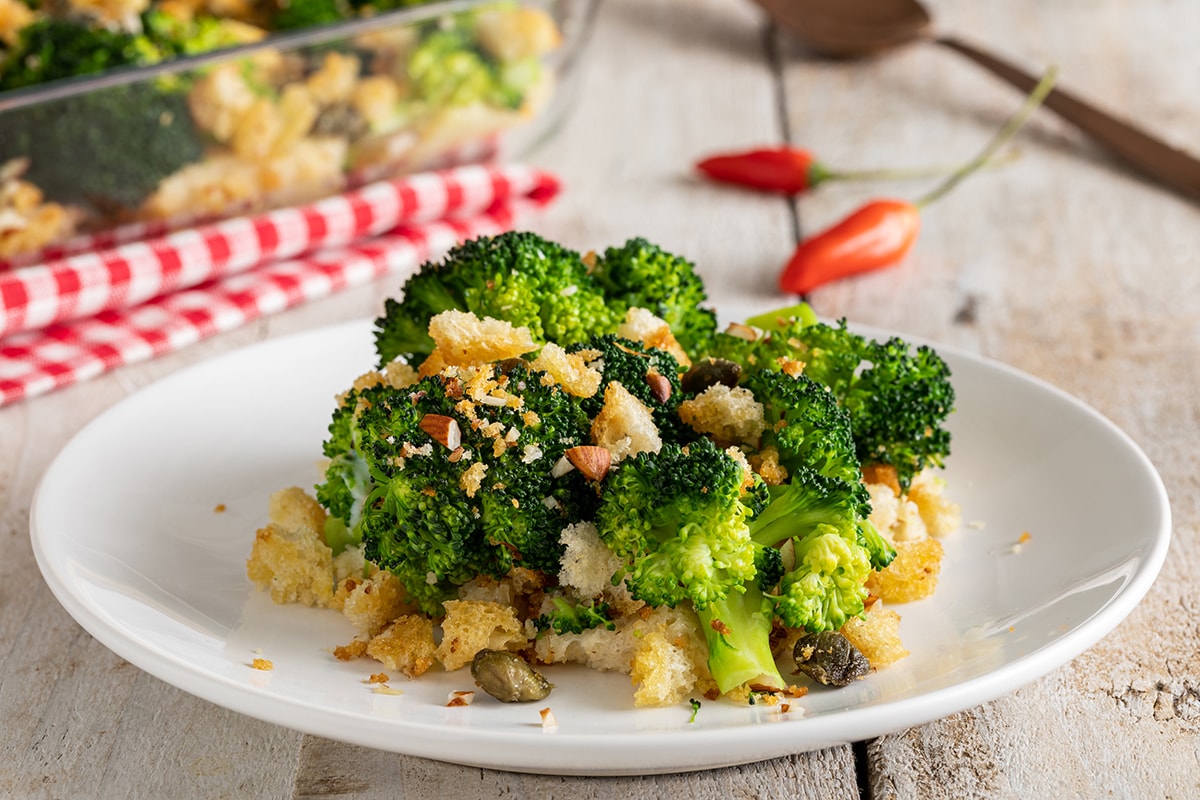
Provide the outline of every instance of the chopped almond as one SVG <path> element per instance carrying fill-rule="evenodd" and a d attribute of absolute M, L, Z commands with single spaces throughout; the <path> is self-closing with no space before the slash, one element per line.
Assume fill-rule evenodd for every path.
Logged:
<path fill-rule="evenodd" d="M 565 451 L 565 456 L 571 464 L 590 480 L 595 481 L 600 481 L 606 476 L 610 468 L 612 459 L 608 450 L 599 446 L 576 446 Z"/>
<path fill-rule="evenodd" d="M 461 444 L 461 431 L 456 420 L 448 416 L 433 414 L 427 414 L 419 421 L 419 427 L 435 440 L 452 451 L 457 450 Z"/>

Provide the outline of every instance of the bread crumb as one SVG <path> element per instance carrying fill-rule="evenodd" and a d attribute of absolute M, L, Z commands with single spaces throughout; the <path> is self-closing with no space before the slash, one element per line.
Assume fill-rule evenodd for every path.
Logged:
<path fill-rule="evenodd" d="M 479 365 L 521 356 L 538 348 L 527 327 L 516 327 L 509 322 L 488 317 L 480 318 L 473 313 L 456 310 L 447 310 L 435 316 L 430 321 L 428 331 L 435 344 L 435 352 L 440 357 L 434 362 L 442 365 L 463 366 Z M 423 375 L 432 374 L 423 363 L 420 370 Z"/>
<path fill-rule="evenodd" d="M 632 307 L 627 310 L 625 318 L 616 331 L 617 336 L 630 340 L 639 342 L 649 348 L 664 350 L 676 358 L 682 368 L 690 367 L 692 362 L 673 334 L 668 323 L 647 309 Z"/>
<path fill-rule="evenodd" d="M 547 343 L 534 361 L 530 363 L 531 368 L 545 373 L 570 394 L 580 397 L 592 397 L 598 390 L 603 376 L 599 371 L 588 366 L 588 362 L 594 357 L 594 351 L 585 351 L 569 353 L 556 343 Z"/>
<path fill-rule="evenodd" d="M 272 661 L 268 659 L 260 657 L 256 657 L 251 662 L 251 667 L 256 670 L 265 671 L 269 671 L 273 670 L 274 666 Z"/>

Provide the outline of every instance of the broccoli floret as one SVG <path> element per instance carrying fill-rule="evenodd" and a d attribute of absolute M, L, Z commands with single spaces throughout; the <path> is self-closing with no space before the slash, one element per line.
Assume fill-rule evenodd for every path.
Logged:
<path fill-rule="evenodd" d="M 602 602 L 576 603 L 559 596 L 555 596 L 550 599 L 554 608 L 534 619 L 534 626 L 540 633 L 551 630 L 558 634 L 573 633 L 578 634 L 590 629 L 601 627 L 611 630 L 615 630 L 615 623 L 611 620 L 608 605 Z"/>
<path fill-rule="evenodd" d="M 704 285 L 693 264 L 680 256 L 671 254 L 642 238 L 633 238 L 620 247 L 608 248 L 595 264 L 593 275 L 611 302 L 618 305 L 622 312 L 631 307 L 645 308 L 666 321 L 685 352 L 693 353 L 707 348 L 716 330 L 716 315 L 704 305 L 708 299 Z"/>
<path fill-rule="evenodd" d="M 530 232 L 513 232 L 471 240 L 452 249 L 440 263 L 428 264 L 404 283 L 401 300 L 387 299 L 383 314 L 376 321 L 376 348 L 382 364 L 401 356 L 411 363 L 419 363 L 434 349 L 427 331 L 429 319 L 446 310 L 457 309 L 505 320 L 517 326 L 526 326 L 537 344 L 553 341 L 566 348 L 586 341 L 594 335 L 615 330 L 618 319 L 592 284 L 579 254 Z"/>
<path fill-rule="evenodd" d="M 697 434 L 679 419 L 678 406 L 684 396 L 680 383 L 681 368 L 675 357 L 667 352 L 610 334 L 606 334 L 591 339 L 573 351 L 595 351 L 599 353 L 595 361 L 600 367 L 602 378 L 597 392 L 582 401 L 584 409 L 594 418 L 603 406 L 605 388 L 614 380 L 650 409 L 663 440 L 684 443 L 697 438 Z"/>
<path fill-rule="evenodd" d="M 428 30 L 408 56 L 407 76 L 413 91 L 413 100 L 441 107 L 464 106 L 480 102 L 499 107 L 515 109 L 521 107 L 528 89 L 540 80 L 542 66 L 539 59 L 533 57 L 502 64 L 478 45 L 474 30 L 475 14 L 463 13 Z"/>
<path fill-rule="evenodd" d="M 334 518 L 326 540 L 361 541 L 367 558 L 394 574 L 426 612 L 433 613 L 464 583 L 480 575 L 499 578 L 518 566 L 550 573 L 558 570 L 562 549 L 558 534 L 587 507 L 586 496 L 595 493 L 577 471 L 555 478 L 551 470 L 568 448 L 587 443 L 589 421 L 574 397 L 541 380 L 542 375 L 521 364 L 506 364 L 503 371 L 493 364 L 474 372 L 449 370 L 398 390 L 384 383 L 360 390 L 335 413 L 325 451 L 332 458 L 324 483 L 317 487 L 318 498 Z"/>
<path fill-rule="evenodd" d="M 21 30 L 17 44 L 5 54 L 0 64 L 0 91 L 22 88 L 55 80 L 96 73 L 121 67 L 154 63 L 163 58 L 162 48 L 145 35 L 89 24 L 84 21 L 54 17 L 42 17 Z"/>
<path fill-rule="evenodd" d="M 853 437 L 850 417 L 827 389 L 802 373 L 794 377 L 776 370 L 764 370 L 751 374 L 744 384 L 763 406 L 766 429 L 762 441 L 762 446 L 773 446 L 778 450 L 781 463 L 791 472 L 806 469 L 853 484 L 861 484 L 862 475 Z M 860 501 L 868 504 L 864 488 Z"/>
<path fill-rule="evenodd" d="M 338 22 L 352 18 L 356 13 L 353 5 L 347 0 L 277 0 L 273 7 L 270 19 L 270 25 L 273 30 L 285 31 Z"/>
<path fill-rule="evenodd" d="M 136 208 L 164 177 L 203 157 L 203 142 L 192 124 L 182 87 L 164 80 L 120 85 L 54 101 L 13 108 L 5 116 L 5 131 L 0 140 L 0 162 L 26 156 L 30 162 L 26 177 L 54 201 L 71 204 L 83 203 L 108 214 Z M 0 91 L 121 67 L 148 64 L 159 61 L 170 48 L 146 35 L 137 35 L 47 17 L 27 27 L 0 69 Z M 87 154 L 86 168 L 81 169 L 77 161 L 63 157 L 64 152 Z"/>
<path fill-rule="evenodd" d="M 605 479 L 596 523 L 601 540 L 627 564 L 625 579 L 634 597 L 655 606 L 672 606 L 689 599 L 698 610 L 733 593 L 741 593 L 743 584 L 754 577 L 754 548 L 746 521 L 752 511 L 741 501 L 742 489 L 748 478 L 743 465 L 705 439 L 684 447 L 669 442 L 657 453 L 643 452 L 618 464 Z"/>
<path fill-rule="evenodd" d="M 780 359 L 804 362 L 803 374 L 825 386 L 850 417 L 855 450 L 861 464 L 886 464 L 895 468 L 901 487 L 906 488 L 916 474 L 927 467 L 941 467 L 950 451 L 950 434 L 944 425 L 954 406 L 955 397 L 948 365 L 932 348 L 922 345 L 915 348 L 897 336 L 879 342 L 848 330 L 845 319 L 834 325 L 817 322 L 800 307 L 762 316 L 758 320 L 773 323 L 766 335 L 753 342 L 726 334 L 717 334 L 712 347 L 713 355 L 738 361 L 749 373 L 778 369 Z"/>

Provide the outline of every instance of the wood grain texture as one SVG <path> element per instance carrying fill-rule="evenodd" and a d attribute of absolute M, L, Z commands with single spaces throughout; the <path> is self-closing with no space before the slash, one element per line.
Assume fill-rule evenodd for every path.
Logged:
<path fill-rule="evenodd" d="M 1172 500 L 1174 539 L 1163 575 L 1128 620 L 1093 648 L 1045 678 L 997 701 L 874 741 L 740 767 L 672 776 L 596 779 L 522 775 L 461 767 L 346 745 L 262 723 L 191 697 L 135 669 L 90 638 L 61 610 L 38 575 L 28 537 L 28 509 L 37 480 L 61 445 L 102 410 L 162 376 L 249 343 L 375 312 L 399 282 L 389 279 L 258 322 L 171 355 L 0 412 L 0 534 L 7 549 L 0 568 L 0 797 L 695 798 L 856 798 L 865 774 L 865 797 L 882 798 L 1179 798 L 1200 796 L 1200 591 L 1189 573 L 1200 554 L 1200 210 L 1105 158 L 1066 123 L 1040 113 L 1019 136 L 1020 160 L 967 181 L 925 214 L 923 235 L 910 259 L 893 269 L 821 289 L 811 298 L 818 311 L 941 341 L 1012 364 L 1082 398 L 1127 431 L 1159 468 Z M 971 156 L 1020 100 L 1016 92 L 950 52 L 919 44 L 867 62 L 820 62 L 772 29 L 749 0 L 604 0 L 591 46 L 583 91 L 567 124 L 530 160 L 563 176 L 565 194 L 530 226 L 573 247 L 596 249 L 641 234 L 697 261 L 714 297 L 737 309 L 775 304 L 774 275 L 801 232 L 812 232 L 876 193 L 916 197 L 929 183 L 829 185 L 795 203 L 702 184 L 689 173 L 693 158 L 714 150 L 774 142 L 787 135 L 837 168 L 947 163 Z M 1200 121 L 1200 5 L 1179 0 L 1016 1 L 963 3 L 930 2 L 942 31 L 991 46 L 1031 68 L 1057 62 L 1065 86 L 1141 120 L 1178 145 L 1193 145 Z"/>

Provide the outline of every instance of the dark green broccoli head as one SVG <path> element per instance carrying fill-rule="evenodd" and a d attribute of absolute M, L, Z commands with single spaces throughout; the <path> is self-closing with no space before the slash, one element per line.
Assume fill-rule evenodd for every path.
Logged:
<path fill-rule="evenodd" d="M 827 389 L 803 374 L 793 376 L 777 370 L 762 370 L 749 376 L 744 385 L 763 406 L 767 429 L 762 439 L 763 447 L 773 446 L 778 450 L 780 461 L 791 474 L 807 470 L 861 487 L 861 469 L 856 453 L 849 416 Z M 860 503 L 867 504 L 865 489 L 861 490 Z"/>
<path fill-rule="evenodd" d="M 633 307 L 645 308 L 666 321 L 670 326 L 676 338 L 687 353 L 694 354 L 707 350 L 716 329 L 715 313 L 704 306 L 708 299 L 703 282 L 691 262 L 641 238 L 633 238 L 620 247 L 608 248 L 594 265 L 593 276 L 611 302 L 620 308 L 622 315 L 626 309 Z"/>
<path fill-rule="evenodd" d="M 873 342 L 867 353 L 866 365 L 841 400 L 850 414 L 860 460 L 867 464 L 886 464 L 895 467 L 901 488 L 907 488 L 912 478 L 926 467 L 941 467 L 950 452 L 951 434 L 943 425 L 954 407 L 955 393 L 951 383 L 949 367 L 937 353 L 925 345 L 912 350 L 907 343 L 895 337 L 884 342 Z"/>
<path fill-rule="evenodd" d="M 284 31 L 334 23 L 352 18 L 356 13 L 352 4 L 346 0 L 275 0 L 271 7 L 270 25 L 273 30 Z"/>
<path fill-rule="evenodd" d="M 626 579 L 633 596 L 655 606 L 672 606 L 689 599 L 698 609 L 743 590 L 743 584 L 755 576 L 755 549 L 746 522 L 752 510 L 741 501 L 747 477 L 743 464 L 708 441 L 700 440 L 685 447 L 668 442 L 658 453 L 643 452 L 618 464 L 605 479 L 597 519 L 598 534 L 612 551 L 627 562 Z"/>
<path fill-rule="evenodd" d="M 401 300 L 386 300 L 383 316 L 376 320 L 376 348 L 382 364 L 400 356 L 417 364 L 434 349 L 427 330 L 431 317 L 453 308 L 505 320 L 516 326 L 526 326 L 537 344 L 553 341 L 566 348 L 587 341 L 591 336 L 616 329 L 616 314 L 606 306 L 604 297 L 595 290 L 579 254 L 530 232 L 511 232 L 499 235 L 474 239 L 452 249 L 440 263 L 427 264 L 404 284 Z"/>
<path fill-rule="evenodd" d="M 398 390 L 385 383 L 358 391 L 334 416 L 326 446 L 333 457 L 318 496 L 345 539 L 361 538 L 367 558 L 394 573 L 425 611 L 432 613 L 464 583 L 479 575 L 501 577 L 516 566 L 556 573 L 563 550 L 559 538 L 563 526 L 577 521 L 593 492 L 582 475 L 574 471 L 555 477 L 555 467 L 568 448 L 587 443 L 589 421 L 575 398 L 542 380 L 542 374 L 515 363 L 471 369 L 449 370 Z"/>
<path fill-rule="evenodd" d="M 836 326 L 813 321 L 808 317 L 781 318 L 766 335 L 752 342 L 729 334 L 719 334 L 714 338 L 713 355 L 738 361 L 750 372 L 779 369 L 779 358 L 804 362 L 803 374 L 828 388 L 849 415 L 856 452 L 861 464 L 886 464 L 895 467 L 902 488 L 907 488 L 914 475 L 929 466 L 942 466 L 950 448 L 950 435 L 943 425 L 953 408 L 955 398 L 948 367 L 942 358 L 928 346 L 913 347 L 898 337 L 876 342 L 850 330 L 843 319 Z"/>
<path fill-rule="evenodd" d="M 161 47 L 146 36 L 89 24 L 85 21 L 46 16 L 41 18 L 22 29 L 17 44 L 0 59 L 0 92 L 41 84 L 50 81 L 91 74 L 123 67 L 155 63 L 163 57 Z"/>

